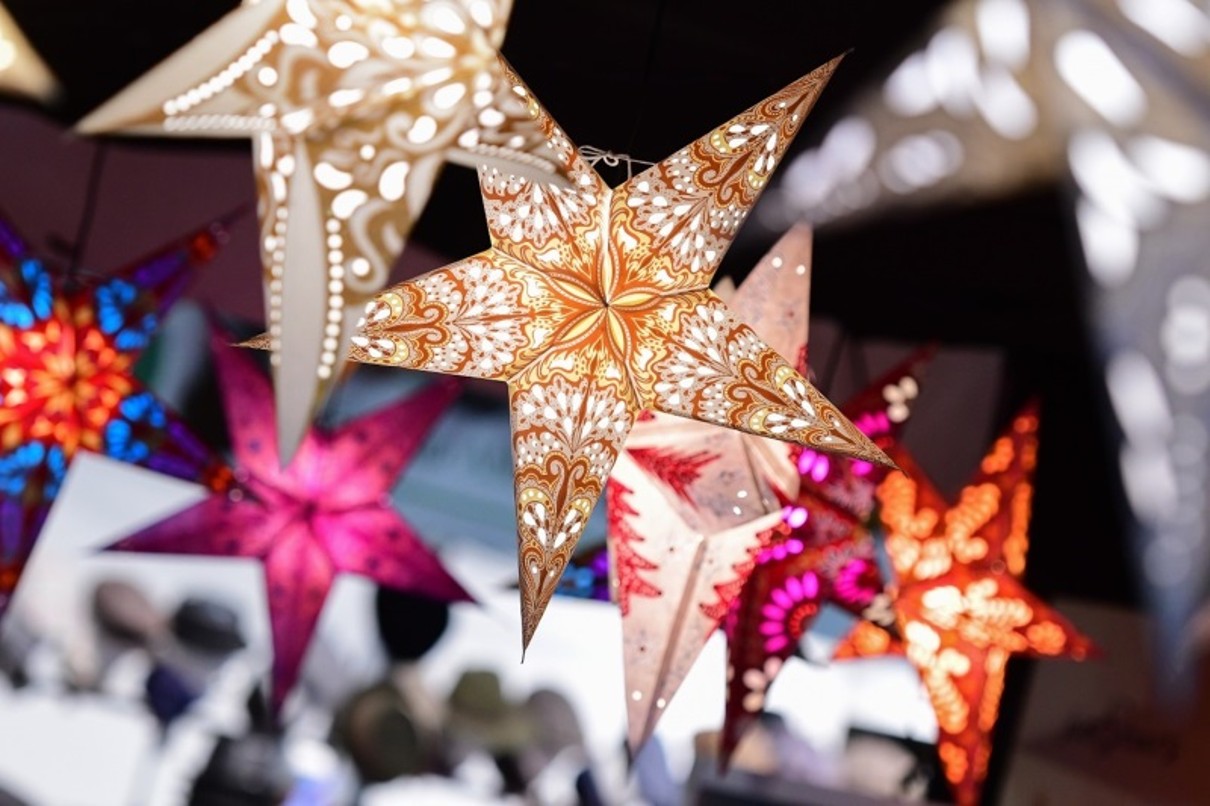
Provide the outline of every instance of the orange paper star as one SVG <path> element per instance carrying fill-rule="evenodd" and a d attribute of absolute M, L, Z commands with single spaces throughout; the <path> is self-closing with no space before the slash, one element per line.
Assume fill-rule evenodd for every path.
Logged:
<path fill-rule="evenodd" d="M 882 463 L 887 458 L 757 334 L 734 316 L 708 286 L 725 252 L 839 61 L 835 59 L 615 189 L 609 188 L 518 78 L 506 69 L 514 93 L 528 103 L 531 117 L 546 136 L 545 158 L 559 167 L 570 188 L 481 165 L 480 177 L 492 245 L 487 251 L 387 290 L 370 305 L 352 352 L 358 361 L 506 381 L 510 390 L 519 541 L 523 642 L 527 647 L 639 411 L 653 409 Z"/>
<path fill-rule="evenodd" d="M 901 641 L 869 622 L 861 623 L 836 654 L 840 658 L 902 653 L 919 670 L 938 718 L 938 749 L 944 771 L 959 804 L 977 804 L 986 773 L 1008 659 L 1014 654 L 1084 659 L 1092 649 L 1091 642 L 1055 611 L 1024 588 L 1019 579 L 1024 570 L 1037 448 L 1038 411 L 1031 404 L 1018 415 L 983 460 L 979 471 L 951 508 L 902 448 L 889 451 L 904 472 L 893 472 L 878 489 L 887 548 L 899 582 L 894 608 Z"/>

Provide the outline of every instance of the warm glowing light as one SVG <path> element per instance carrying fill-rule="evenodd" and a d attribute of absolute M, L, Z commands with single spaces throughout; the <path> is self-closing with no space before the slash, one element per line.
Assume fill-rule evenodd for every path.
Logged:
<path fill-rule="evenodd" d="M 1148 107 L 1146 93 L 1137 80 L 1109 46 L 1099 35 L 1087 30 L 1076 30 L 1063 34 L 1055 48 L 1055 65 L 1059 74 L 1077 95 L 1109 122 L 1122 127 L 1128 127 L 1138 123 L 1146 113 Z"/>
<path fill-rule="evenodd" d="M 979 0 L 975 7 L 975 21 L 983 52 L 989 60 L 1000 63 L 1011 70 L 1016 71 L 1024 67 L 1029 59 L 1031 48 L 1031 31 L 1030 12 L 1025 0 Z"/>
<path fill-rule="evenodd" d="M 1191 0 L 1117 0 L 1119 8 L 1126 17 L 1182 56 L 1196 58 L 1210 50 L 1210 11 L 1198 8 Z"/>
<path fill-rule="evenodd" d="M 222 235 L 219 226 L 180 241 L 124 271 L 100 281 L 69 281 L 54 274 L 32 254 L 6 221 L 0 220 L 0 493 L 6 498 L 5 539 L 0 547 L 0 614 L 4 609 L 73 459 L 83 449 L 219 488 L 231 481 L 220 459 L 199 443 L 135 377 L 132 368 L 172 303 L 184 288 L 190 271 L 213 256 Z"/>
<path fill-rule="evenodd" d="M 1027 409 L 999 437 L 982 461 L 978 475 L 940 519 L 930 503 L 944 500 L 906 453 L 897 448 L 891 455 L 906 472 L 890 474 L 878 491 L 887 549 L 900 580 L 894 607 L 900 639 L 865 624 L 842 645 L 837 657 L 856 657 L 902 652 L 918 668 L 938 719 L 939 754 L 958 803 L 977 804 L 990 753 L 990 735 L 998 715 L 1006 661 L 1013 654 L 1085 658 L 1090 645 L 1072 626 L 1025 590 L 1018 579 L 1024 568 L 1037 441 L 1038 417 Z"/>

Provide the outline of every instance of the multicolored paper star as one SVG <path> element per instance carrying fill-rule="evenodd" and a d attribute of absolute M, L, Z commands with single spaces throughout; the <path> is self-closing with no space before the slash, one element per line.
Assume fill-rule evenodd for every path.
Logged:
<path fill-rule="evenodd" d="M 0 614 L 8 603 L 71 462 L 81 449 L 221 489 L 230 479 L 221 461 L 187 429 L 134 375 L 135 364 L 167 312 L 186 287 L 194 269 L 209 260 L 226 237 L 221 223 L 180 240 L 102 280 L 54 274 L 36 257 L 7 220 L 0 216 Z"/>
<path fill-rule="evenodd" d="M 971 483 L 961 491 L 957 505 L 950 506 L 903 449 L 890 450 L 903 472 L 892 472 L 878 489 L 881 521 L 887 532 L 887 548 L 898 579 L 893 606 L 899 639 L 868 622 L 861 623 L 836 654 L 841 658 L 901 653 L 918 669 L 937 715 L 939 734 L 938 750 L 945 773 L 959 804 L 978 804 L 989 760 L 1007 662 L 1013 654 L 1084 659 L 1093 650 L 1092 643 L 1056 612 L 1025 589 L 1020 581 L 1025 565 L 1037 448 L 1037 407 L 1027 406 L 996 441 Z"/>
<path fill-rule="evenodd" d="M 312 428 L 289 465 L 281 467 L 274 427 L 273 394 L 268 380 L 259 370 L 251 355 L 227 346 L 216 335 L 213 345 L 234 452 L 236 486 L 114 544 L 117 551 L 252 558 L 263 564 L 274 644 L 273 705 L 278 711 L 298 679 L 304 657 L 329 592 L 338 573 L 355 573 L 382 585 L 445 601 L 471 601 L 470 597 L 390 504 L 389 493 L 457 391 L 452 381 L 435 384 L 405 400 L 349 422 L 333 432 Z"/>

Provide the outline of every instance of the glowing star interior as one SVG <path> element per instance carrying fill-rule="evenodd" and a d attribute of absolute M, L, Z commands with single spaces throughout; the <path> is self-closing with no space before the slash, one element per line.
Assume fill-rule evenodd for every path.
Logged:
<path fill-rule="evenodd" d="M 457 392 L 454 383 L 438 383 L 399 402 L 345 424 L 335 431 L 311 430 L 293 460 L 283 469 L 275 444 L 272 391 L 250 355 L 229 347 L 216 335 L 214 348 L 235 457 L 237 485 L 117 543 L 113 548 L 122 551 L 253 558 L 263 563 L 273 638 L 273 706 L 278 711 L 298 679 L 302 664 L 331 586 L 339 573 L 356 573 L 383 585 L 443 601 L 469 601 L 470 597 L 389 503 L 390 491 Z"/>
<path fill-rule="evenodd" d="M 800 475 L 797 497 L 785 500 L 781 522 L 764 538 L 767 542 L 724 624 L 728 640 L 728 697 L 719 755 L 720 769 L 725 769 L 745 730 L 762 710 L 767 692 L 824 605 L 829 604 L 879 625 L 889 626 L 894 619 L 867 525 L 874 511 L 876 490 L 887 470 L 863 461 L 836 459 L 809 449 L 791 448 L 789 459 Z M 842 411 L 884 451 L 895 446 L 920 391 L 920 378 L 934 351 L 926 347 L 889 371 L 850 400 Z"/>
<path fill-rule="evenodd" d="M 37 55 L 4 6 L 0 4 L 0 92 L 7 91 L 46 101 L 50 100 L 57 91 L 57 83 L 48 68 Z"/>
<path fill-rule="evenodd" d="M 868 622 L 860 625 L 838 652 L 838 658 L 902 653 L 919 671 L 937 715 L 939 734 L 938 751 L 948 780 L 959 804 L 978 804 L 989 760 L 1007 661 L 1013 654 L 1084 659 L 1093 647 L 1070 623 L 1026 590 L 1019 579 L 1024 572 L 1036 456 L 1038 416 L 1032 405 L 1019 414 L 989 452 L 972 482 L 961 491 L 957 504 L 950 507 L 903 450 L 890 451 L 904 472 L 892 472 L 879 488 L 880 516 L 887 533 L 887 548 L 899 582 L 893 608 L 901 641 Z"/>
<path fill-rule="evenodd" d="M 80 450 L 88 450 L 180 477 L 222 487 L 229 479 L 220 462 L 134 377 L 134 365 L 170 307 L 183 291 L 192 270 L 210 258 L 224 237 L 220 225 L 182 240 L 98 282 L 57 277 L 35 256 L 7 222 L 0 218 L 0 614 L 7 603 L 72 460 Z"/>
<path fill-rule="evenodd" d="M 546 139 L 545 157 L 558 166 L 571 188 L 481 165 L 480 177 L 492 245 L 487 251 L 387 290 L 370 305 L 352 353 L 359 361 L 507 381 L 510 390 L 518 523 L 523 642 L 528 645 L 638 412 L 654 409 L 876 461 L 886 458 L 749 326 L 739 321 L 707 287 L 722 256 L 836 65 L 834 61 L 788 87 L 617 188 L 608 188 L 524 85 L 509 70 L 508 79 Z"/>
<path fill-rule="evenodd" d="M 543 144 L 522 103 L 508 92 L 496 54 L 505 32 L 511 0 L 262 0 L 244 4 L 81 123 L 82 131 L 252 138 L 261 206 L 262 246 L 269 338 L 275 370 L 279 444 L 286 459 L 292 455 L 347 351 L 348 336 L 370 297 L 383 287 L 446 159 L 501 160 L 515 168 L 549 175 L 554 165 L 532 152 Z"/>

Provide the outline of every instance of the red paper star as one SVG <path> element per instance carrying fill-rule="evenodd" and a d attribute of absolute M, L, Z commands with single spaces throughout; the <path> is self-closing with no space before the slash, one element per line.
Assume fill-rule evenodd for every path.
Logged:
<path fill-rule="evenodd" d="M 892 472 L 878 490 L 882 521 L 887 533 L 887 549 L 898 577 L 895 618 L 902 641 L 865 622 L 840 647 L 839 658 L 901 653 L 919 670 L 938 719 L 940 760 L 959 804 L 977 804 L 986 773 L 1008 658 L 1013 654 L 1084 659 L 1093 647 L 1070 623 L 1024 588 L 1019 579 L 1024 570 L 1036 454 L 1038 418 L 1035 406 L 1028 406 L 1018 415 L 983 460 L 978 474 L 961 492 L 957 505 L 949 506 L 903 449 L 891 451 L 903 472 Z"/>
<path fill-rule="evenodd" d="M 801 480 L 797 499 L 785 503 L 783 520 L 765 536 L 767 544 L 725 623 L 728 645 L 728 696 L 719 754 L 720 768 L 725 770 L 742 734 L 762 710 L 768 689 L 824 605 L 833 604 L 853 614 L 886 624 L 893 620 L 867 525 L 873 511 L 876 487 L 887 474 L 883 468 L 864 462 L 839 459 L 798 447 L 791 449 Z M 844 407 L 843 412 L 884 451 L 894 446 L 919 391 L 918 380 L 933 352 L 928 348 L 911 357 L 864 390 Z"/>
<path fill-rule="evenodd" d="M 348 423 L 333 432 L 311 429 L 289 466 L 281 469 L 275 431 L 273 395 L 267 378 L 259 372 L 251 357 L 224 346 L 216 337 L 214 348 L 235 455 L 237 487 L 228 494 L 215 494 L 200 503 L 115 544 L 112 548 L 123 551 L 255 558 L 264 565 L 274 646 L 273 703 L 277 710 L 298 679 L 302 662 L 331 586 L 340 572 L 359 574 L 381 585 L 446 601 L 468 601 L 472 599 L 389 503 L 389 493 L 456 392 L 456 384 L 438 383 L 398 403 Z"/>

